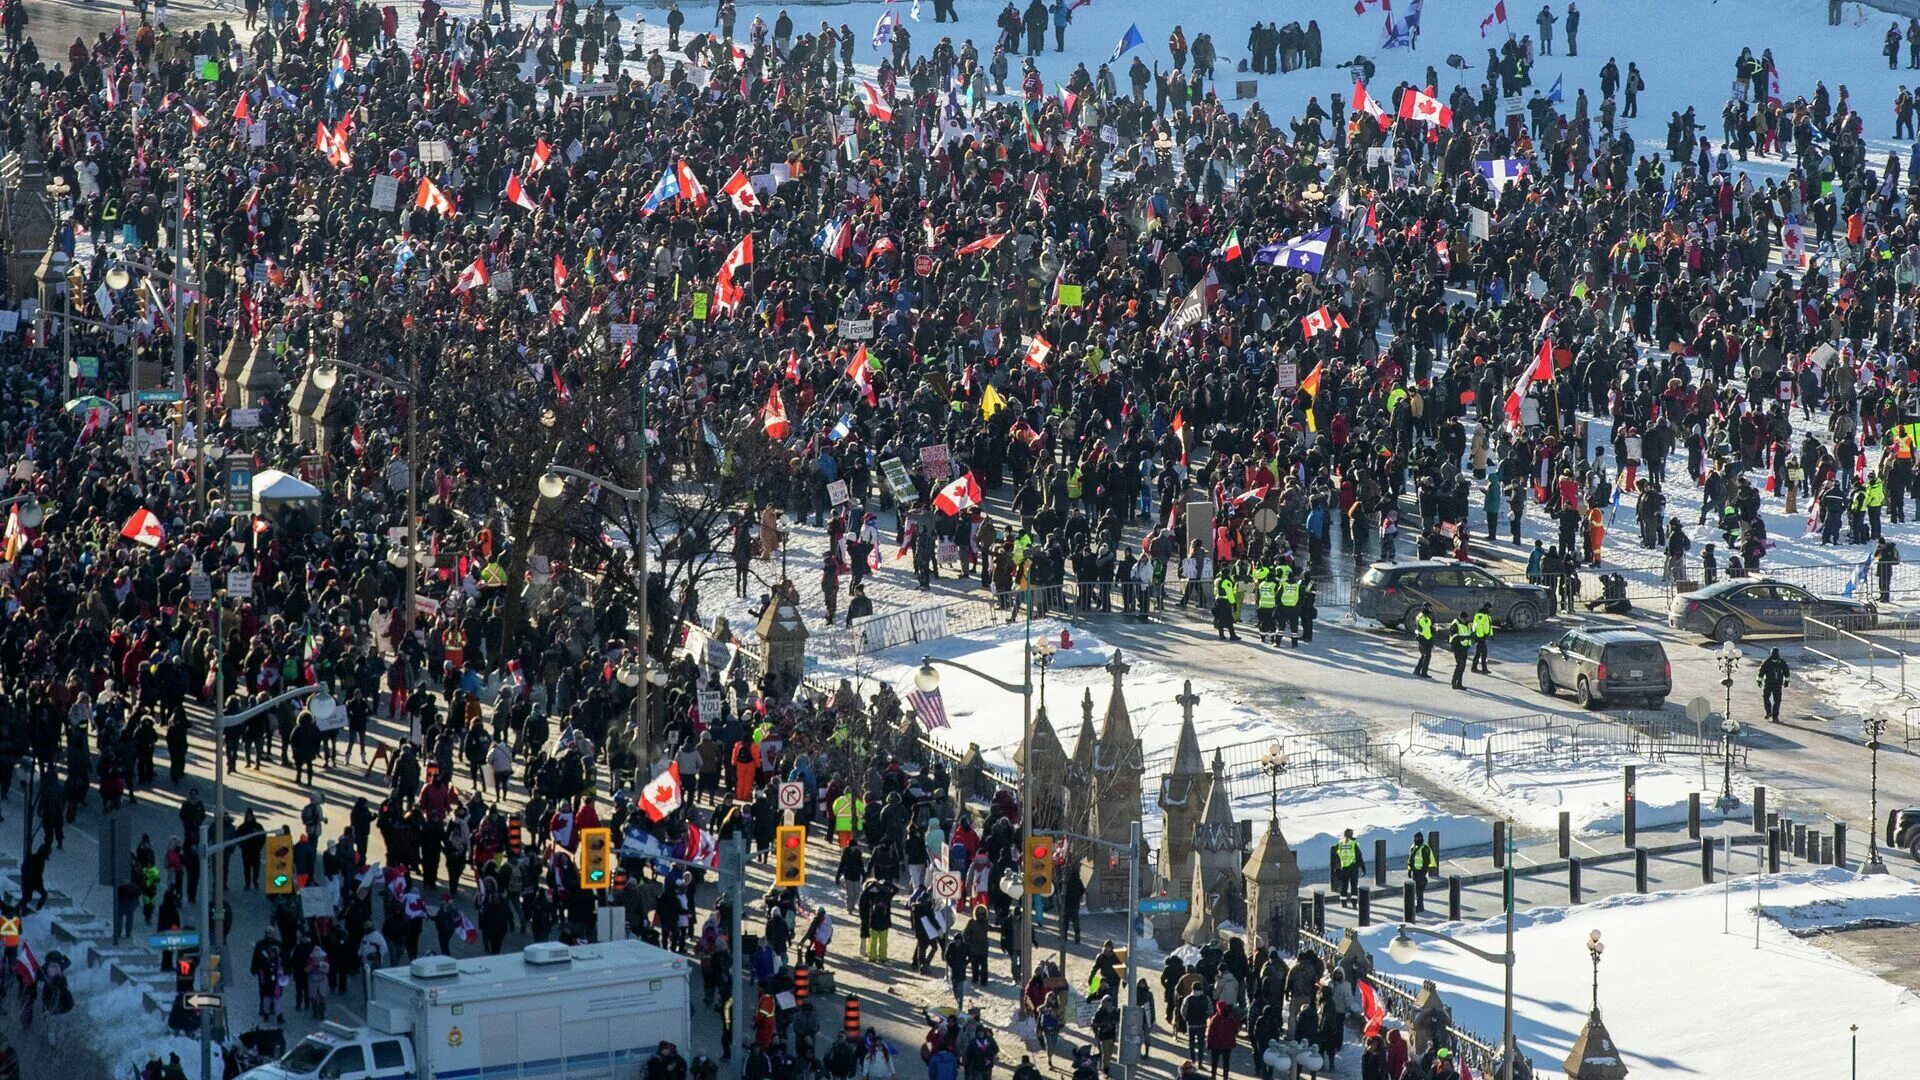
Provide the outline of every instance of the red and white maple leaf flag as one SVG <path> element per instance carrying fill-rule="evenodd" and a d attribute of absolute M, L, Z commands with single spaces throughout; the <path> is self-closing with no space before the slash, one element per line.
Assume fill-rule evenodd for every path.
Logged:
<path fill-rule="evenodd" d="M 532 152 L 528 172 L 535 175 L 548 165 L 552 155 L 552 147 L 542 138 L 537 140 Z"/>
<path fill-rule="evenodd" d="M 150 548 L 158 548 L 165 538 L 164 530 L 158 518 L 148 509 L 141 508 L 131 516 L 121 531 L 120 536 Z"/>
<path fill-rule="evenodd" d="M 1002 233 L 992 234 L 962 246 L 956 250 L 956 256 L 962 256 L 991 251 L 1001 243 L 1009 234 L 1004 232 Z"/>
<path fill-rule="evenodd" d="M 745 285 L 735 283 L 736 274 L 752 265 L 754 257 L 752 234 L 748 233 L 727 256 L 716 276 L 715 287 L 716 298 L 719 308 L 725 312 L 732 312 L 743 302 L 745 295 Z"/>
<path fill-rule="evenodd" d="M 1038 333 L 1028 336 L 1024 361 L 1027 366 L 1044 371 L 1054 346 Z"/>
<path fill-rule="evenodd" d="M 1409 88 L 1402 96 L 1399 114 L 1402 118 L 1418 120 L 1444 127 L 1451 127 L 1452 115 L 1450 108 L 1440 103 L 1437 97 L 1421 90 Z"/>
<path fill-rule="evenodd" d="M 878 86 L 872 82 L 861 81 L 856 85 L 864 97 L 867 111 L 874 118 L 884 123 L 892 122 L 893 114 L 891 104 Z"/>
<path fill-rule="evenodd" d="M 449 218 L 456 216 L 457 211 L 453 200 L 440 189 L 428 178 L 422 176 L 416 195 L 416 208 L 433 210 Z"/>
<path fill-rule="evenodd" d="M 556 252 L 553 257 L 553 275 L 555 290 L 564 289 L 568 280 L 568 273 L 561 254 Z"/>
<path fill-rule="evenodd" d="M 736 209 L 749 212 L 759 209 L 760 204 L 750 179 L 742 168 L 737 170 L 722 187 L 721 194 L 729 198 Z"/>
<path fill-rule="evenodd" d="M 483 256 L 477 258 L 460 273 L 452 289 L 452 293 L 456 295 L 476 288 L 488 285 L 490 278 Z"/>
<path fill-rule="evenodd" d="M 935 507 L 949 516 L 956 516 L 965 511 L 981 505 L 981 491 L 971 472 L 968 471 L 941 489 L 933 501 Z"/>
<path fill-rule="evenodd" d="M 247 95 L 243 93 L 238 99 L 232 115 L 234 120 L 240 122 L 247 122 L 251 120 L 249 104 Z"/>
<path fill-rule="evenodd" d="M 190 102 L 184 102 L 185 106 L 189 114 L 192 133 L 197 134 L 209 126 L 210 122 L 208 118 Z"/>
<path fill-rule="evenodd" d="M 670 762 L 666 769 L 649 781 L 640 794 L 639 807 L 654 822 L 660 821 L 685 804 L 685 792 L 677 762 Z"/>
<path fill-rule="evenodd" d="M 1310 339 L 1321 332 L 1336 329 L 1344 330 L 1348 326 L 1343 316 L 1324 306 L 1301 319 L 1303 336 Z"/>
<path fill-rule="evenodd" d="M 1507 14 L 1504 0 L 1497 0 L 1491 13 L 1482 20 L 1480 26 L 1480 36 L 1484 39 L 1493 25 L 1498 24 L 1504 27 L 1507 23 Z"/>
<path fill-rule="evenodd" d="M 847 377 L 852 380 L 870 405 L 877 406 L 877 397 L 872 385 L 870 356 L 864 343 L 859 349 L 846 370 Z"/>
<path fill-rule="evenodd" d="M 787 417 L 785 408 L 777 387 L 771 387 L 766 405 L 762 408 L 763 428 L 769 439 L 778 440 L 785 438 L 792 429 Z"/>
<path fill-rule="evenodd" d="M 524 187 L 517 174 L 510 174 L 505 186 L 504 193 L 509 202 L 529 211 L 537 210 L 538 206 L 526 192 Z"/>
<path fill-rule="evenodd" d="M 1518 428 L 1521 424 L 1521 405 L 1532 384 L 1537 381 L 1547 381 L 1553 379 L 1553 362 L 1551 339 L 1543 341 L 1537 352 L 1533 362 L 1521 373 L 1505 403 L 1504 411 L 1510 427 Z"/>
<path fill-rule="evenodd" d="M 1354 109 L 1365 113 L 1370 116 L 1384 129 L 1392 126 L 1392 118 L 1387 109 L 1379 102 L 1368 94 L 1363 84 L 1356 80 L 1352 94 L 1352 104 Z"/>

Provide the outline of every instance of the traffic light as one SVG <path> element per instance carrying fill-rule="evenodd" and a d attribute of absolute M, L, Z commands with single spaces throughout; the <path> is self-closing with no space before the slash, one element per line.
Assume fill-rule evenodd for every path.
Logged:
<path fill-rule="evenodd" d="M 778 826 L 776 830 L 776 859 L 774 883 L 780 887 L 799 887 L 805 885 L 806 826 Z"/>
<path fill-rule="evenodd" d="M 206 990 L 211 991 L 217 991 L 220 983 L 220 957 L 216 953 L 207 957 L 207 983 Z"/>
<path fill-rule="evenodd" d="M 581 888 L 591 890 L 604 890 L 610 887 L 614 865 L 610 829 L 602 827 L 582 829 L 579 839 L 578 858 Z"/>
<path fill-rule="evenodd" d="M 195 989 L 194 980 L 196 960 L 191 957 L 182 957 L 176 961 L 175 969 L 176 981 L 176 994 L 192 993 Z"/>
<path fill-rule="evenodd" d="M 1038 836 L 1029 836 L 1024 845 L 1023 886 L 1026 893 L 1033 896 L 1052 896 L 1055 890 L 1054 873 L 1054 844 L 1051 838 Z"/>
<path fill-rule="evenodd" d="M 517 859 L 523 851 L 523 833 L 521 817 L 516 813 L 508 816 L 507 848 L 510 856 Z"/>
<path fill-rule="evenodd" d="M 265 852 L 265 892 L 270 895 L 293 894 L 296 890 L 293 862 L 293 839 L 289 836 L 281 834 L 267 837 Z"/>

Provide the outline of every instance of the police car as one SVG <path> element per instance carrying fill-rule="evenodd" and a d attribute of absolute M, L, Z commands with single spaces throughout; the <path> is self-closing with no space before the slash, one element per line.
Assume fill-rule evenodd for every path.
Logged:
<path fill-rule="evenodd" d="M 1753 635 L 1800 634 L 1806 617 L 1825 618 L 1848 617 L 1850 629 L 1872 629 L 1876 621 L 1873 603 L 1844 596 L 1819 596 L 1801 587 L 1764 577 L 1724 579 L 1695 591 L 1673 597 L 1666 618 L 1670 627 L 1697 633 L 1720 642 L 1736 642 Z"/>
<path fill-rule="evenodd" d="M 1477 612 L 1483 603 L 1490 604 L 1493 621 L 1518 632 L 1533 629 L 1552 605 L 1546 587 L 1500 579 L 1479 566 L 1449 560 L 1424 560 L 1408 562 L 1372 564 L 1361 577 L 1354 592 L 1353 609 L 1357 617 L 1374 619 L 1392 630 L 1409 621 L 1422 604 L 1432 604 L 1435 623 L 1444 623 L 1457 614 Z"/>

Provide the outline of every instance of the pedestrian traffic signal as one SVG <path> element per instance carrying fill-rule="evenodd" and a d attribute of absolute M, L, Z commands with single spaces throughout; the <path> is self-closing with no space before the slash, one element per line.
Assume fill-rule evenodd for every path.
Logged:
<path fill-rule="evenodd" d="M 589 890 L 607 890 L 611 884 L 614 864 L 610 829 L 603 827 L 582 829 L 579 838 L 578 859 L 581 888 Z"/>
<path fill-rule="evenodd" d="M 805 884 L 805 862 L 806 826 L 778 826 L 776 830 L 776 844 L 775 885 L 781 887 L 799 887 Z"/>
<path fill-rule="evenodd" d="M 281 834 L 269 836 L 266 841 L 265 856 L 265 892 L 270 895 L 293 894 L 296 890 L 293 862 L 293 842 L 290 836 Z"/>
<path fill-rule="evenodd" d="M 1054 873 L 1054 844 L 1050 837 L 1028 837 L 1024 849 L 1023 886 L 1026 894 L 1034 896 L 1052 896 L 1055 890 Z"/>
<path fill-rule="evenodd" d="M 190 993 L 195 989 L 194 980 L 196 961 L 191 957 L 182 957 L 176 961 L 175 971 L 176 979 L 176 994 L 182 994 Z"/>

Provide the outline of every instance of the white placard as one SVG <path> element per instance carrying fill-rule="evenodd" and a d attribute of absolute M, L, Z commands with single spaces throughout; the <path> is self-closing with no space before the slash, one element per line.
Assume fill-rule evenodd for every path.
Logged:
<path fill-rule="evenodd" d="M 396 211 L 398 196 L 398 181 L 394 176 L 382 175 L 374 177 L 371 199 L 371 205 L 374 209 L 389 212 Z"/>
<path fill-rule="evenodd" d="M 303 918 L 331 918 L 335 915 L 329 891 L 326 887 L 311 886 L 300 889 L 299 896 Z M 345 710 L 335 710 L 343 713 Z"/>
<path fill-rule="evenodd" d="M 20 318 L 20 312 L 10 310 L 0 311 L 0 335 L 16 332 Z"/>
<path fill-rule="evenodd" d="M 190 574 L 189 581 L 189 600 L 193 602 L 208 602 L 212 597 L 210 577 L 205 573 L 196 571 Z"/>
<path fill-rule="evenodd" d="M 449 162 L 451 157 L 449 144 L 444 140 L 423 140 L 419 145 L 419 158 L 423 164 L 435 164 Z"/>
<path fill-rule="evenodd" d="M 614 323 L 609 325 L 609 341 L 614 344 L 637 344 L 639 337 L 639 326 L 635 323 Z"/>
<path fill-rule="evenodd" d="M 263 148 L 267 142 L 267 121 L 262 119 L 251 122 L 249 126 L 249 143 L 252 148 Z"/>
<path fill-rule="evenodd" d="M 1276 365 L 1276 388 L 1283 391 L 1292 391 L 1298 389 L 1299 367 L 1298 363 L 1281 363 Z"/>
<path fill-rule="evenodd" d="M 847 340 L 863 341 L 874 339 L 874 319 L 848 319 L 839 323 L 839 336 Z"/>
<path fill-rule="evenodd" d="M 260 408 L 237 408 L 230 411 L 229 418 L 232 427 L 236 429 L 257 429 L 260 425 Z"/>
<path fill-rule="evenodd" d="M 831 506 L 840 506 L 850 501 L 850 495 L 848 482 L 844 480 L 835 480 L 828 485 L 828 492 Z"/>
<path fill-rule="evenodd" d="M 236 570 L 228 572 L 226 585 L 229 596 L 238 599 L 252 599 L 253 593 L 254 575 L 250 572 Z"/>
<path fill-rule="evenodd" d="M 1110 146 L 1118 147 L 1119 139 L 1116 127 L 1112 125 L 1103 125 L 1099 131 L 1100 140 Z"/>
<path fill-rule="evenodd" d="M 697 705 L 700 722 L 710 727 L 719 722 L 723 714 L 724 709 L 722 691 L 702 691 L 698 693 Z"/>

